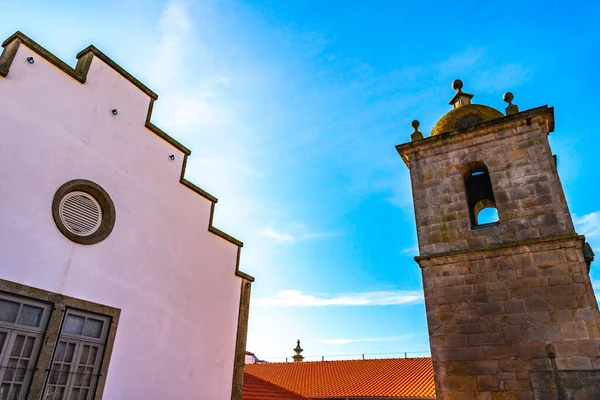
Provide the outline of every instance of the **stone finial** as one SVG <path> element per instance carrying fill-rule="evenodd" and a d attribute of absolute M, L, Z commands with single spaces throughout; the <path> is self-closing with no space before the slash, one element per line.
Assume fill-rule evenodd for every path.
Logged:
<path fill-rule="evenodd" d="M 449 104 L 456 108 L 466 105 L 471 104 L 471 98 L 475 96 L 473 95 L 462 91 L 463 86 L 463 82 L 459 79 L 455 79 L 452 84 L 452 88 L 457 91 L 455 95 L 451 100 Z"/>
<path fill-rule="evenodd" d="M 458 79 L 455 79 L 452 84 L 452 88 L 458 92 L 462 92 L 463 83 L 462 80 Z"/>
<path fill-rule="evenodd" d="M 505 110 L 506 110 L 506 115 L 508 115 L 515 114 L 519 112 L 518 107 L 517 105 L 512 104 L 514 97 L 513 93 L 509 92 L 508 92 L 503 95 L 503 100 L 508 103 L 508 105 Z"/>
<path fill-rule="evenodd" d="M 420 125 L 420 122 L 417 120 L 413 120 L 411 124 L 411 125 L 414 129 L 414 131 L 411 135 L 411 141 L 415 141 L 418 140 L 423 139 L 423 135 L 418 129 Z"/>
<path fill-rule="evenodd" d="M 301 353 L 303 350 L 300 346 L 300 340 L 297 341 L 297 345 L 294 349 L 295 354 L 296 353 L 293 357 L 294 362 L 302 362 L 302 361 L 304 358 L 305 357 L 301 355 Z"/>

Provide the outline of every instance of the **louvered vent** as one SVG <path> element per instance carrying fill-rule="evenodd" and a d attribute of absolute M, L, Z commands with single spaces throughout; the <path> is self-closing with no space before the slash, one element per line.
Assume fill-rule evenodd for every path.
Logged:
<path fill-rule="evenodd" d="M 79 191 L 73 191 L 64 196 L 60 203 L 59 208 L 60 219 L 68 231 L 76 235 L 81 236 L 89 236 L 98 230 L 102 221 L 102 214 L 100 205 L 92 196 L 87 193 Z"/>

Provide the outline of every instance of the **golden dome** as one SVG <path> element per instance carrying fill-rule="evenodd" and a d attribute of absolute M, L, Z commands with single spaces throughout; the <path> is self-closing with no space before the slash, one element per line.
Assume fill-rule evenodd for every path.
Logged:
<path fill-rule="evenodd" d="M 466 104 L 453 109 L 445 114 L 435 125 L 432 130 L 430 136 L 433 136 L 456 129 L 461 129 L 475 125 L 484 122 L 504 117 L 504 114 L 497 110 L 488 106 L 477 104 Z"/>

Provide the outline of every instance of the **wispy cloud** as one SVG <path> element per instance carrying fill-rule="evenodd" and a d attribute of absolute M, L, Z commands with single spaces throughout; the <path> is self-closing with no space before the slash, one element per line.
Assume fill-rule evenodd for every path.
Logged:
<path fill-rule="evenodd" d="M 271 228 L 264 228 L 259 234 L 264 237 L 266 237 L 272 239 L 277 242 L 294 242 L 295 240 L 294 236 L 291 235 L 286 233 L 278 232 L 274 230 Z"/>
<path fill-rule="evenodd" d="M 337 232 L 322 232 L 308 233 L 294 234 L 277 231 L 269 227 L 270 228 L 265 228 L 259 232 L 259 235 L 273 240 L 278 243 L 294 243 L 300 241 L 314 240 L 335 237 L 344 235 L 343 233 Z"/>
<path fill-rule="evenodd" d="M 312 342 L 314 343 L 326 344 L 335 345 L 341 345 L 355 343 L 378 342 L 393 342 L 406 340 L 414 337 L 424 335 L 422 334 L 409 334 L 405 335 L 396 336 L 388 337 L 377 337 L 355 338 L 339 338 L 321 339 L 317 339 Z"/>
<path fill-rule="evenodd" d="M 339 294 L 306 294 L 298 290 L 285 290 L 279 292 L 276 296 L 253 299 L 252 305 L 258 307 L 313 307 L 336 306 L 383 306 L 407 304 L 415 304 L 423 301 L 423 294 L 419 291 L 386 291 Z"/>
<path fill-rule="evenodd" d="M 596 211 L 582 216 L 573 215 L 573 220 L 576 226 L 578 232 L 586 236 L 588 240 L 600 238 L 600 211 Z"/>
<path fill-rule="evenodd" d="M 415 246 L 412 246 L 404 248 L 401 250 L 400 251 L 401 254 L 410 255 L 418 255 L 419 250 L 417 245 L 413 245 Z"/>
<path fill-rule="evenodd" d="M 157 27 L 160 37 L 155 54 L 156 58 L 152 64 L 155 67 L 150 71 L 152 79 L 156 82 L 169 81 L 178 76 L 182 69 L 181 57 L 186 51 L 186 42 L 189 42 L 192 31 L 192 26 L 188 11 L 187 6 L 184 2 L 176 0 L 169 0 L 162 11 Z"/>

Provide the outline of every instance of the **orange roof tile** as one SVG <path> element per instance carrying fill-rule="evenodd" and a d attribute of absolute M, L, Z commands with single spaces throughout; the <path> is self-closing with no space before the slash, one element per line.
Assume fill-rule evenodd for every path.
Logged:
<path fill-rule="evenodd" d="M 249 374 L 245 373 L 244 375 L 243 394 L 242 400 L 310 400 L 310 399 L 280 387 Z"/>
<path fill-rule="evenodd" d="M 310 398 L 347 397 L 390 397 L 413 398 L 435 398 L 434 378 L 431 358 L 397 358 L 391 359 L 351 360 L 312 362 L 249 364 L 245 366 L 246 373 Z"/>

